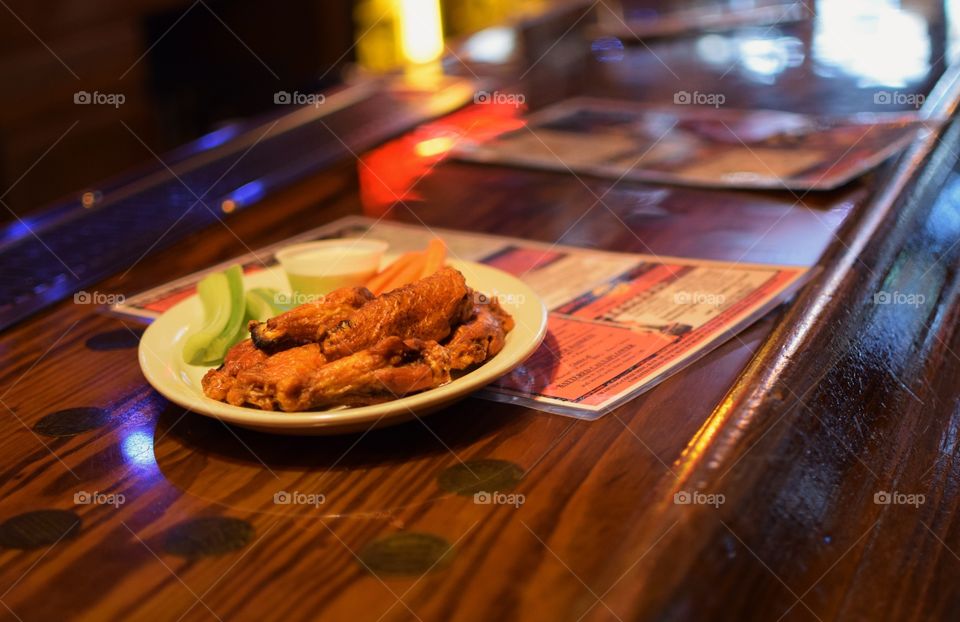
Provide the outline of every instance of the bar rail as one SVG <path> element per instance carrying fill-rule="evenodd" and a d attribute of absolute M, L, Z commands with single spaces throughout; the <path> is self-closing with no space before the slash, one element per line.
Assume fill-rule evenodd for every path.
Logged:
<path fill-rule="evenodd" d="M 960 336 L 955 329 L 959 315 L 960 177 L 957 173 L 960 123 L 952 121 L 920 138 L 881 174 L 888 176 L 868 203 L 850 217 L 819 262 L 819 269 L 677 461 L 677 479 L 665 482 L 657 509 L 642 528 L 648 551 L 635 567 L 636 581 L 624 581 L 604 600 L 636 612 L 641 619 L 737 619 L 768 614 L 780 620 L 798 608 L 839 619 L 935 619 L 957 609 L 956 593 L 928 589 L 956 572 L 957 555 L 947 542 L 956 537 L 960 462 L 953 460 L 960 420 L 956 405 L 960 387 Z M 928 118 L 952 117 L 960 100 L 960 73 L 953 67 L 938 81 L 923 111 Z M 708 495 L 714 504 L 675 504 L 677 493 Z M 777 610 L 785 590 L 797 600 L 791 610 Z M 728 563 L 738 555 L 756 558 L 753 565 Z M 914 505 L 897 504 L 908 494 L 913 495 Z M 877 586 L 900 585 L 900 589 L 877 592 Z M 829 580 L 835 589 L 817 590 Z"/>

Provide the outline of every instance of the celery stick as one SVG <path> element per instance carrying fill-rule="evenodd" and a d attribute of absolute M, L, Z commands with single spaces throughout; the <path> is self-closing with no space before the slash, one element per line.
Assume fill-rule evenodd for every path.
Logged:
<path fill-rule="evenodd" d="M 228 282 L 228 296 L 220 301 L 220 305 L 225 306 L 229 312 L 228 319 L 223 329 L 198 354 L 198 360 L 207 364 L 219 364 L 222 360 L 242 326 L 245 313 L 245 306 L 242 270 L 239 265 L 234 265 L 222 273 Z"/>
<path fill-rule="evenodd" d="M 280 313 L 274 305 L 274 300 L 276 295 L 275 290 L 271 290 L 266 288 L 255 288 L 248 291 L 245 297 L 247 312 L 251 319 L 259 321 L 264 321 Z"/>
<path fill-rule="evenodd" d="M 247 300 L 249 306 L 251 295 L 256 297 L 260 300 L 255 304 L 257 308 L 268 314 L 262 319 L 268 319 L 285 312 L 293 308 L 293 304 L 288 302 L 283 302 L 284 299 L 289 299 L 290 295 L 283 295 L 277 290 L 273 288 L 260 287 L 249 290 Z M 261 305 L 265 303 L 269 310 Z"/>
<path fill-rule="evenodd" d="M 227 277 L 221 273 L 215 273 L 205 277 L 198 283 L 197 290 L 203 309 L 205 321 L 203 326 L 187 338 L 183 350 L 183 358 L 185 362 L 192 364 L 202 364 L 205 355 L 204 351 L 211 341 L 225 329 L 230 318 L 230 310 L 222 301 L 229 299 L 230 287 Z"/>
<path fill-rule="evenodd" d="M 219 364 L 241 328 L 245 312 L 242 270 L 238 264 L 221 273 L 209 275 L 199 282 L 197 289 L 204 311 L 205 323 L 202 328 L 188 337 L 184 345 L 183 357 L 186 362 L 196 365 L 208 364 Z"/>

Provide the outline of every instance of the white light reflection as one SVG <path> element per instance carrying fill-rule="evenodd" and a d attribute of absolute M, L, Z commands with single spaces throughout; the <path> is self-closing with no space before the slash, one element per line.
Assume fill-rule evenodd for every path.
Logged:
<path fill-rule="evenodd" d="M 727 65 L 733 63 L 735 56 L 736 48 L 730 38 L 717 34 L 709 34 L 700 38 L 696 44 L 696 48 L 698 55 L 706 61 L 713 64 L 720 65 Z"/>
<path fill-rule="evenodd" d="M 773 84 L 779 75 L 789 68 L 800 66 L 805 58 L 802 41 L 795 37 L 779 35 L 775 32 L 770 34 L 765 33 L 758 36 L 749 36 L 729 37 L 716 34 L 705 35 L 698 40 L 696 47 L 698 55 L 706 61 L 725 71 L 733 67 L 739 67 L 748 79 L 767 84 Z"/>
<path fill-rule="evenodd" d="M 945 7 L 947 35 L 946 50 L 946 58 L 949 64 L 955 62 L 960 54 L 960 0 L 946 0 Z"/>
<path fill-rule="evenodd" d="M 464 55 L 470 60 L 480 63 L 497 64 L 506 63 L 514 53 L 516 46 L 516 33 L 513 28 L 505 27 L 492 27 L 480 31 L 469 37 L 463 46 Z"/>
<path fill-rule="evenodd" d="M 154 452 L 153 434 L 149 431 L 143 430 L 135 430 L 123 437 L 120 447 L 125 461 L 133 466 L 157 468 Z"/>
<path fill-rule="evenodd" d="M 926 76 L 929 69 L 931 45 L 926 22 L 920 15 L 901 9 L 897 0 L 822 0 L 818 5 L 818 14 L 815 22 L 812 48 L 816 63 L 815 72 L 830 78 L 840 72 L 855 76 L 859 87 L 903 87 Z"/>
<path fill-rule="evenodd" d="M 776 77 L 789 67 L 799 66 L 804 61 L 803 45 L 801 41 L 794 37 L 780 37 L 772 39 L 750 39 L 740 42 L 740 56 L 744 69 L 760 81 L 768 83 L 773 83 Z"/>

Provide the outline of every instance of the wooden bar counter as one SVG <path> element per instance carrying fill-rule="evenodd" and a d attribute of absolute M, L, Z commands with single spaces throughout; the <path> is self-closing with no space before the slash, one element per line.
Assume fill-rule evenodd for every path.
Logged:
<path fill-rule="evenodd" d="M 142 325 L 66 299 L 0 332 L 0 413 L 0 620 L 473 620 L 948 620 L 960 612 L 960 460 L 960 332 L 960 199 L 957 172 L 960 129 L 949 121 L 867 176 L 831 192 L 706 190 L 465 163 L 446 158 L 425 159 L 399 182 L 389 172 L 413 136 L 459 113 L 425 98 L 416 127 L 357 142 L 343 137 L 369 121 L 353 103 L 327 121 L 319 169 L 274 186 L 259 200 L 115 270 L 88 291 L 132 294 L 350 214 L 601 249 L 724 260 L 816 266 L 816 274 L 798 295 L 697 362 L 597 421 L 587 422 L 472 397 L 410 424 L 345 436 L 284 438 L 227 426 L 170 404 L 147 384 L 136 361 Z M 666 104 L 677 91 L 725 92 L 730 108 L 766 108 L 823 114 L 892 110 L 874 95 L 880 91 L 924 94 L 924 112 L 949 119 L 955 111 L 960 82 L 948 59 L 956 17 L 936 2 L 917 2 L 889 14 L 922 25 L 922 40 L 879 41 L 834 23 L 838 2 L 820 2 L 816 17 L 767 26 L 629 42 L 612 58 L 591 48 L 589 4 L 516 27 L 526 48 L 514 65 L 494 72 L 451 50 L 446 72 L 526 94 L 531 109 L 580 93 Z M 196 157 L 238 160 L 263 148 L 255 137 L 294 122 L 283 117 L 250 125 L 223 155 L 156 155 L 156 166 L 112 183 L 104 198 L 148 179 L 176 187 Z M 476 472 L 524 500 L 515 506 L 473 503 Z M 923 292 L 925 305 L 874 305 L 877 291 Z M 275 504 L 280 491 L 323 494 L 322 505 Z M 674 503 L 677 492 L 722 495 L 717 506 Z M 723 67 L 706 61 L 700 52 L 712 44 L 733 50 Z M 922 504 L 885 503 L 882 494 L 922 494 Z M 386 119 L 392 111 L 367 107 L 363 114 Z M 94 493 L 117 503 L 82 503 Z M 885 53 L 868 66 L 860 55 Z"/>

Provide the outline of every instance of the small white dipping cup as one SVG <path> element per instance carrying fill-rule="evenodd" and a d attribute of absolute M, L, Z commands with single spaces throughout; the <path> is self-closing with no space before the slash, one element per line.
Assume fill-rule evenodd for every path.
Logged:
<path fill-rule="evenodd" d="M 293 293 L 306 297 L 322 296 L 342 287 L 363 285 L 378 271 L 383 256 L 389 245 L 384 241 L 353 238 L 344 238 L 295 244 L 282 249 L 274 255 L 286 273 Z"/>

